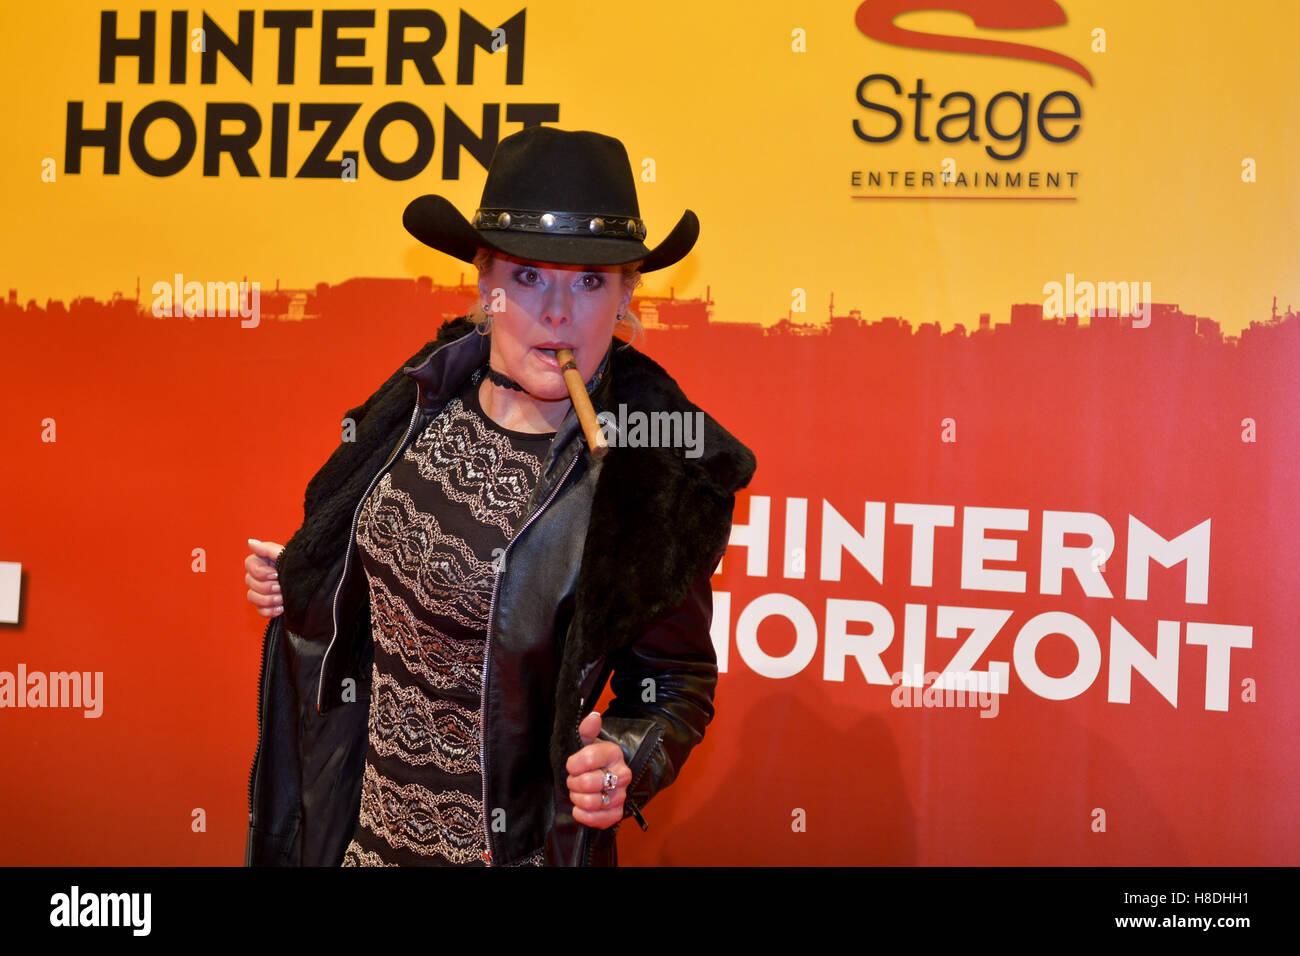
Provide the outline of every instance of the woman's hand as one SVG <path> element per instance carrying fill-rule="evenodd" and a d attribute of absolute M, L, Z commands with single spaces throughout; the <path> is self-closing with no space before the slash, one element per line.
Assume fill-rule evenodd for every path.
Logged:
<path fill-rule="evenodd" d="M 581 824 L 604 830 L 622 820 L 627 787 L 631 784 L 631 770 L 625 763 L 623 751 L 616 743 L 598 738 L 601 727 L 600 712 L 593 712 L 584 719 L 578 729 L 584 746 L 566 761 L 567 783 L 573 808 L 573 818 Z M 602 804 L 602 793 L 607 772 L 614 775 L 614 788 L 609 794 L 607 803 Z"/>
<path fill-rule="evenodd" d="M 249 543 L 254 551 L 245 558 L 245 581 L 249 589 L 247 593 L 248 600 L 258 608 L 258 613 L 269 618 L 283 613 L 283 604 L 281 590 L 275 568 L 275 562 L 284 546 L 278 543 L 261 541 L 249 538 Z"/>

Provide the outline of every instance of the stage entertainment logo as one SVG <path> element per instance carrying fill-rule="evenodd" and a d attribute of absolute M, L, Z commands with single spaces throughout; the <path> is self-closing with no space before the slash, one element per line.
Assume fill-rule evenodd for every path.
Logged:
<path fill-rule="evenodd" d="M 852 120 L 852 130 L 862 142 L 876 146 L 895 144 L 910 137 L 916 144 L 978 144 L 994 164 L 975 168 L 962 167 L 954 155 L 937 156 L 932 166 L 908 168 L 876 167 L 849 171 L 855 199 L 931 199 L 1074 200 L 1080 172 L 1055 163 L 1036 169 L 1007 168 L 1038 142 L 1054 148 L 1074 141 L 1082 131 L 1083 105 L 1075 92 L 1059 88 L 1036 96 L 1033 91 L 1004 89 L 988 95 L 964 90 L 937 90 L 921 76 L 907 82 L 885 72 L 870 72 L 858 82 L 854 96 L 863 111 Z M 898 27 L 894 21 L 905 14 L 936 11 L 965 14 L 978 29 L 1004 31 L 1064 26 L 1068 18 L 1055 0 L 955 0 L 917 3 L 904 0 L 866 0 L 855 9 L 855 27 L 871 41 L 910 49 L 1003 58 L 1055 66 L 1092 87 L 1094 78 L 1081 62 L 1054 50 L 1000 39 L 947 35 Z M 1092 30 L 1092 52 L 1105 52 L 1105 31 Z"/>

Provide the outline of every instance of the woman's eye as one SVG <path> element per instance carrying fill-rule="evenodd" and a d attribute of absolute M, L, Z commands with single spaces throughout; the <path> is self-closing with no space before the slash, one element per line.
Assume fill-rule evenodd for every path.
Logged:
<path fill-rule="evenodd" d="M 581 280 L 583 287 L 589 290 L 595 290 L 604 286 L 604 277 L 595 273 L 588 273 L 583 276 Z"/>
<path fill-rule="evenodd" d="M 531 269 L 518 269 L 515 274 L 515 279 L 523 285 L 531 286 L 537 283 L 538 279 L 538 275 L 536 271 Z"/>

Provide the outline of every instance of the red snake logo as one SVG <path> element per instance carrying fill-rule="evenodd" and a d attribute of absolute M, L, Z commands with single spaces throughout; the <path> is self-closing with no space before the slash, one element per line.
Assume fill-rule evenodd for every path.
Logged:
<path fill-rule="evenodd" d="M 935 10 L 966 14 L 977 27 L 998 30 L 1040 28 L 1064 25 L 1067 21 L 1065 12 L 1055 0 L 955 0 L 918 4 L 895 0 L 864 0 L 855 13 L 855 24 L 865 36 L 887 44 L 912 48 L 1013 58 L 1038 62 L 1063 68 L 1079 75 L 1092 87 L 1093 81 L 1090 72 L 1079 62 L 1054 51 L 1028 45 L 996 40 L 953 36 L 909 30 L 895 26 L 893 20 L 903 13 L 925 10 Z"/>

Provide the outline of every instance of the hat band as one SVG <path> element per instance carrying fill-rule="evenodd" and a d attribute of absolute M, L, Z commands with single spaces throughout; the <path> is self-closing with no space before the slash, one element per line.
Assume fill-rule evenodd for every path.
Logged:
<path fill-rule="evenodd" d="M 630 217 L 585 215 L 559 212 L 539 212 L 526 210 L 491 208 L 478 208 L 473 218 L 473 225 L 480 230 L 496 230 L 572 236 L 593 236 L 640 241 L 646 237 L 646 228 L 639 218 Z"/>

